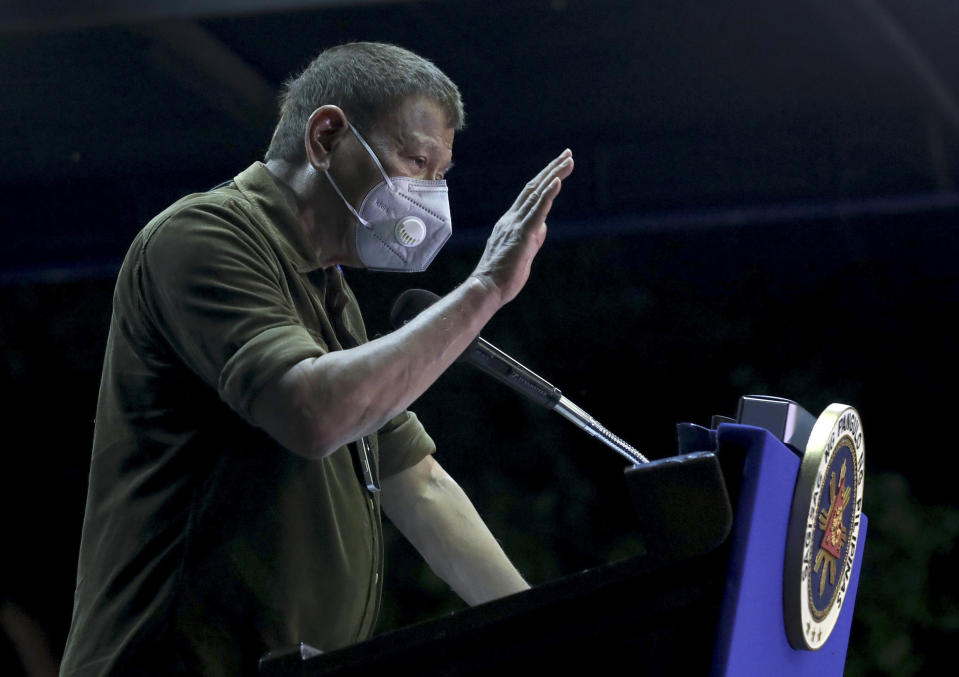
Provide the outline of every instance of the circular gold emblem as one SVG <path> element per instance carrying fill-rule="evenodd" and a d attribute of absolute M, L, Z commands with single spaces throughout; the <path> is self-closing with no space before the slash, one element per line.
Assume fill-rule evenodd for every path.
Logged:
<path fill-rule="evenodd" d="M 855 560 L 864 486 L 864 441 L 860 416 L 854 408 L 841 404 L 831 404 L 818 418 L 809 438 L 801 465 L 793 498 L 787 536 L 783 589 L 785 626 L 790 644 L 797 649 L 816 650 L 825 644 L 838 620 Z"/>

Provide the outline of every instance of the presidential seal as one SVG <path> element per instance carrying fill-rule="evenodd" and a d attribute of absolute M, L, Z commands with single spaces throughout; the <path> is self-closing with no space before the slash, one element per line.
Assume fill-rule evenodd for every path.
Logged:
<path fill-rule="evenodd" d="M 838 620 L 855 562 L 864 487 L 864 441 L 860 416 L 854 408 L 841 404 L 832 404 L 818 417 L 808 440 L 796 484 L 789 521 L 784 568 L 783 594 L 786 634 L 794 649 L 817 650 L 825 644 Z"/>

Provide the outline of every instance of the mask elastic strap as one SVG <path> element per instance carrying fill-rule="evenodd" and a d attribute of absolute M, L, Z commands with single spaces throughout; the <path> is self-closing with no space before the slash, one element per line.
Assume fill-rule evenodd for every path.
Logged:
<path fill-rule="evenodd" d="M 395 192 L 395 188 L 393 183 L 385 171 L 376 155 L 368 144 L 352 124 L 347 122 L 351 130 L 369 154 L 391 191 Z M 368 226 L 369 222 L 361 217 L 358 213 L 345 197 L 340 189 L 327 170 L 323 171 L 335 191 L 347 207 L 362 225 Z"/>
<path fill-rule="evenodd" d="M 347 122 L 350 128 L 356 137 L 367 151 L 374 162 L 385 181 L 389 186 L 391 191 L 396 191 L 391 180 L 385 171 L 377 156 L 365 140 L 351 123 Z"/>
<path fill-rule="evenodd" d="M 360 215 L 349 202 L 345 197 L 328 171 L 324 169 L 324 173 L 330 184 L 346 206 L 363 226 L 368 226 L 369 222 L 360 216 Z"/>

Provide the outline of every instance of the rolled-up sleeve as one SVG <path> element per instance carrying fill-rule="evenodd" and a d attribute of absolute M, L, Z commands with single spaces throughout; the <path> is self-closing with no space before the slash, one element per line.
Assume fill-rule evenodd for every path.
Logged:
<path fill-rule="evenodd" d="M 407 410 L 393 419 L 381 429 L 378 435 L 379 445 L 380 471 L 381 477 L 389 477 L 413 466 L 427 456 L 435 452 L 435 443 L 426 431 L 416 414 Z"/>
<path fill-rule="evenodd" d="M 139 279 L 142 302 L 153 322 L 183 363 L 218 393 L 231 408 L 250 423 L 252 402 L 264 387 L 302 359 L 323 355 L 328 348 L 302 324 L 283 278 L 283 272 L 274 252 L 265 240 L 231 222 L 229 211 L 214 204 L 182 210 L 160 224 L 145 242 Z"/>

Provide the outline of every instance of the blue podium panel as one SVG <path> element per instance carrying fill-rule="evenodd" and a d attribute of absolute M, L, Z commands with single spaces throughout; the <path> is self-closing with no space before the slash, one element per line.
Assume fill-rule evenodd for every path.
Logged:
<path fill-rule="evenodd" d="M 784 561 L 792 500 L 801 460 L 765 429 L 733 424 L 720 424 L 717 438 L 720 452 L 746 453 L 731 540 L 731 549 L 712 666 L 713 676 L 775 675 L 779 677 L 806 675 L 829 676 L 843 673 L 867 529 L 866 515 L 861 517 L 857 552 L 847 593 L 836 625 L 824 646 L 816 651 L 796 650 L 791 647 L 786 634 L 783 605 L 783 583 Z"/>

